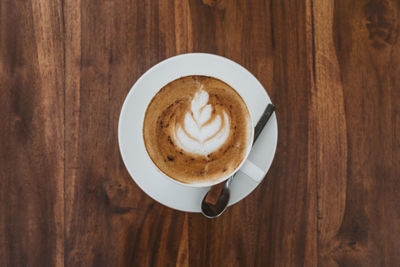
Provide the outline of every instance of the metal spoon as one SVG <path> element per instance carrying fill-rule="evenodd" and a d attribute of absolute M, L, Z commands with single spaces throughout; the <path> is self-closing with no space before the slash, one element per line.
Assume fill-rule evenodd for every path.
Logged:
<path fill-rule="evenodd" d="M 230 197 L 230 190 L 229 188 L 231 183 L 237 172 L 227 179 L 215 205 L 212 204 L 205 201 L 205 200 L 209 192 L 209 190 L 205 195 L 202 201 L 201 206 L 201 210 L 203 215 L 208 218 L 215 218 L 219 216 L 226 210 Z M 271 104 L 268 104 L 257 124 L 254 131 L 254 138 L 253 145 L 259 136 L 262 130 L 268 121 L 274 111 L 275 107 Z"/>

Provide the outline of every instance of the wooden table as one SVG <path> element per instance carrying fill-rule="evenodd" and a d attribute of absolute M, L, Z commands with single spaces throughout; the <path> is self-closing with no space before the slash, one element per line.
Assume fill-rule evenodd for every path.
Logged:
<path fill-rule="evenodd" d="M 0 266 L 304 266 L 400 266 L 400 5 L 398 1 L 305 0 L 301 1 L 221 1 L 207 0 L 200 1 L 76 0 L 28 1 L 2 0 L 0 7 Z M 231 208 L 220 218 L 210 221 L 200 215 L 175 211 L 158 204 L 142 192 L 129 176 L 120 157 L 117 138 L 118 115 L 124 99 L 133 83 L 152 65 L 168 57 L 187 52 L 210 52 L 230 58 L 250 70 L 267 89 L 277 109 L 279 141 L 275 160 L 265 180 L 250 196 Z"/>

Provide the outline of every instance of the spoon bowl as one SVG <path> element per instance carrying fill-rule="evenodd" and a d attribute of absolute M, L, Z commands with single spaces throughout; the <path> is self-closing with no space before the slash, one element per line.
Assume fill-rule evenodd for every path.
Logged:
<path fill-rule="evenodd" d="M 225 210 L 227 208 L 230 197 L 230 192 L 229 187 L 232 180 L 234 176 L 231 176 L 231 177 L 227 179 L 221 193 L 218 198 L 217 203 L 213 205 L 205 201 L 206 197 L 207 197 L 208 193 L 204 196 L 201 206 L 202 213 L 205 217 L 210 218 L 215 218 L 221 215 Z"/>

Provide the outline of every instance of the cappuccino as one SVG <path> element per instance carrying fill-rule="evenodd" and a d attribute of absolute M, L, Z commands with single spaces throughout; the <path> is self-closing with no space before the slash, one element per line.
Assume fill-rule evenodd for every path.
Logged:
<path fill-rule="evenodd" d="M 204 76 L 186 76 L 171 82 L 162 88 L 152 99 L 146 110 L 143 126 L 143 136 L 146 149 L 151 159 L 158 168 L 169 177 L 183 183 L 190 184 L 212 183 L 233 172 L 243 161 L 251 144 L 252 130 L 250 114 L 244 101 L 238 93 L 227 84 L 215 78 Z"/>

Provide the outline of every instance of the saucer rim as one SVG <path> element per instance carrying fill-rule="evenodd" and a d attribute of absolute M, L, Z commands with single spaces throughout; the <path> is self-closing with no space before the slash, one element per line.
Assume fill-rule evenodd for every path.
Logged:
<path fill-rule="evenodd" d="M 140 181 L 141 178 L 134 174 L 135 170 L 129 166 L 126 157 L 123 152 L 125 148 L 122 139 L 122 123 L 124 123 L 124 114 L 126 114 L 127 105 L 129 104 L 129 99 L 134 97 L 134 90 L 139 90 L 141 81 L 147 76 L 154 74 L 154 71 L 157 71 L 157 67 L 163 64 L 167 64 L 183 57 L 191 57 L 196 56 L 212 58 L 223 61 L 235 67 L 239 67 L 246 75 L 251 75 L 260 85 L 263 89 L 267 99 L 267 104 L 271 102 L 268 94 L 264 87 L 252 73 L 239 64 L 231 60 L 221 56 L 205 53 L 187 53 L 168 58 L 154 65 L 138 78 L 136 82 L 132 86 L 126 96 L 123 103 L 119 117 L 118 126 L 118 140 L 121 157 L 126 168 L 130 176 L 143 192 L 151 198 L 161 204 L 176 210 L 187 212 L 192 212 L 196 213 L 200 212 L 200 204 L 198 209 L 189 209 L 176 206 L 159 199 L 157 196 L 157 190 L 148 189 L 144 189 Z M 275 157 L 276 150 L 278 139 L 278 127 L 275 112 L 271 118 L 276 126 L 274 129 L 275 140 L 271 140 L 273 143 L 272 160 L 266 164 L 264 179 Z M 263 180 L 263 179 L 258 182 L 253 181 L 255 186 L 245 192 L 243 197 L 235 200 L 231 199 L 229 205 L 230 206 L 245 198 L 253 191 L 254 191 Z M 198 189 L 203 191 L 208 190 L 209 186 L 205 187 L 194 187 L 182 184 L 182 186 L 176 183 L 171 187 L 178 186 L 184 187 L 189 190 Z M 226 82 L 225 80 L 220 77 L 211 76 Z M 190 75 L 203 75 L 197 73 L 189 74 Z M 138 154 L 137 156 L 142 156 L 142 150 Z M 138 118 L 142 124 L 143 118 Z M 253 124 L 256 119 L 252 116 Z M 170 180 L 172 179 L 168 177 L 165 177 Z M 249 94 L 246 90 L 245 94 Z M 145 171 L 147 172 L 151 173 L 151 171 Z M 186 76 L 185 74 L 180 77 Z M 155 164 L 152 161 L 151 164 Z M 170 83 L 173 79 L 169 81 Z"/>

